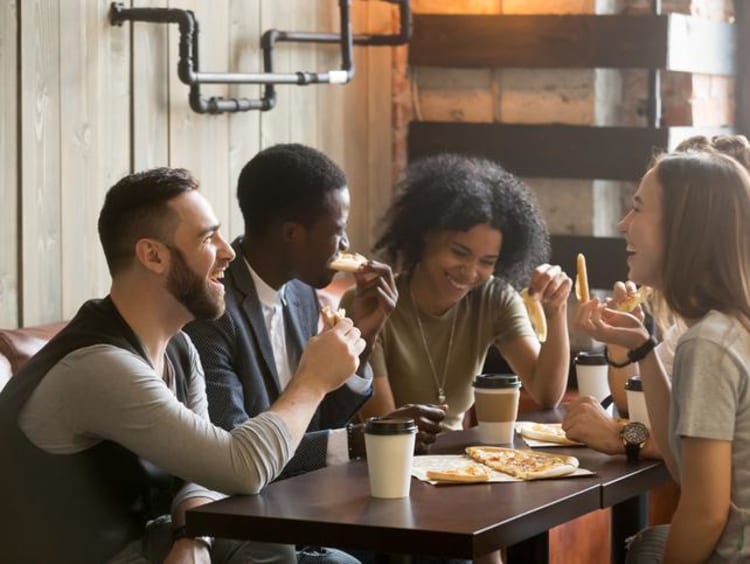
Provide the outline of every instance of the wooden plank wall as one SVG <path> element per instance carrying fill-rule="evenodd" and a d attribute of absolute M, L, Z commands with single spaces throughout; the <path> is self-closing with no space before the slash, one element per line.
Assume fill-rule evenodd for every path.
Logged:
<path fill-rule="evenodd" d="M 176 77 L 178 34 L 175 26 L 139 23 L 115 28 L 108 23 L 109 0 L 2 0 L 0 9 L 0 188 L 0 327 L 29 325 L 69 318 L 84 299 L 107 293 L 109 280 L 96 232 L 96 220 L 106 189 L 125 173 L 156 166 L 183 166 L 194 172 L 231 238 L 242 232 L 242 220 L 235 202 L 235 181 L 244 163 L 261 148 L 280 142 L 301 142 L 317 147 L 331 156 L 348 174 L 353 203 L 349 233 L 353 246 L 364 251 L 370 246 L 374 226 L 391 197 L 391 48 L 355 48 L 356 78 L 349 86 L 279 86 L 277 107 L 271 111 L 216 116 L 195 114 L 188 108 L 188 89 Z M 201 69 L 209 71 L 260 71 L 260 37 L 266 29 L 338 31 L 338 3 L 334 0 L 127 0 L 127 6 L 193 9 L 199 22 Z M 341 66 L 337 46 L 280 44 L 275 56 L 277 71 L 326 70 Z M 396 8 L 384 2 L 353 2 L 354 32 L 391 32 Z M 204 95 L 259 96 L 259 85 L 204 86 Z"/>

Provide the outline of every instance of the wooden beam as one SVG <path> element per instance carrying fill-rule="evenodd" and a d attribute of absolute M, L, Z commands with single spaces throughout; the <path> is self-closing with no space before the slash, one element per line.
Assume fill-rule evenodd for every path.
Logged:
<path fill-rule="evenodd" d="M 649 128 L 571 126 L 565 125 L 529 125 L 489 123 L 434 122 L 412 122 L 409 129 L 408 146 L 410 160 L 443 152 L 451 152 L 478 156 L 498 161 L 514 174 L 531 177 L 626 180 L 633 181 L 641 177 L 653 154 L 659 150 L 670 149 L 687 137 L 698 134 L 710 135 L 731 133 L 730 129 L 678 127 L 653 129 Z"/>
<path fill-rule="evenodd" d="M 734 74 L 735 29 L 733 24 L 677 14 L 657 15 L 414 15 L 414 33 L 410 45 L 410 64 L 416 66 L 536 68 L 642 68 L 713 74 Z"/>

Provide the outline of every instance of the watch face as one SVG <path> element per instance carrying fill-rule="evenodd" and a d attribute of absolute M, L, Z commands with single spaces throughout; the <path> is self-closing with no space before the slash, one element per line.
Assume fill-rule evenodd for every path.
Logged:
<path fill-rule="evenodd" d="M 649 435 L 648 428 L 643 424 L 639 422 L 632 422 L 625 425 L 621 431 L 621 435 L 624 441 L 631 444 L 642 444 L 648 439 Z"/>

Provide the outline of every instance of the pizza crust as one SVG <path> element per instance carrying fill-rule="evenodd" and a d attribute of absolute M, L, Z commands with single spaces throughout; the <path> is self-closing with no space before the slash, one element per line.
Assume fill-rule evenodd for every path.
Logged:
<path fill-rule="evenodd" d="M 427 479 L 442 482 L 455 482 L 472 483 L 489 481 L 490 477 L 488 472 L 482 468 L 477 466 L 464 466 L 464 467 L 440 470 L 427 470 L 426 475 Z"/>
<path fill-rule="evenodd" d="M 466 453 L 473 459 L 495 470 L 505 473 L 523 480 L 531 480 L 561 477 L 575 472 L 579 466 L 579 462 L 577 458 L 570 456 L 527 450 L 499 447 L 472 446 L 465 449 Z"/>
<path fill-rule="evenodd" d="M 577 445 L 581 443 L 568 439 L 560 423 L 553 424 L 529 422 L 522 424 L 520 434 L 524 437 L 540 441 L 568 445 Z"/>
<path fill-rule="evenodd" d="M 367 258 L 358 253 L 351 253 L 341 252 L 336 257 L 329 265 L 329 268 L 340 271 L 353 273 L 358 272 L 369 262 Z"/>
<path fill-rule="evenodd" d="M 590 293 L 587 272 L 587 268 L 585 256 L 581 253 L 578 253 L 577 258 L 577 272 L 575 286 L 575 294 L 579 302 L 582 303 L 586 302 L 590 300 Z"/>

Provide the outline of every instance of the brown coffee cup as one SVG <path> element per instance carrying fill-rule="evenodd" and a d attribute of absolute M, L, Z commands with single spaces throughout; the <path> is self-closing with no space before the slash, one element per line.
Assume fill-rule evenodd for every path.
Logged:
<path fill-rule="evenodd" d="M 509 444 L 513 442 L 515 424 L 517 416 L 521 384 L 517 375 L 511 374 L 484 374 L 476 377 L 473 384 L 476 411 L 480 441 L 486 444 Z"/>

